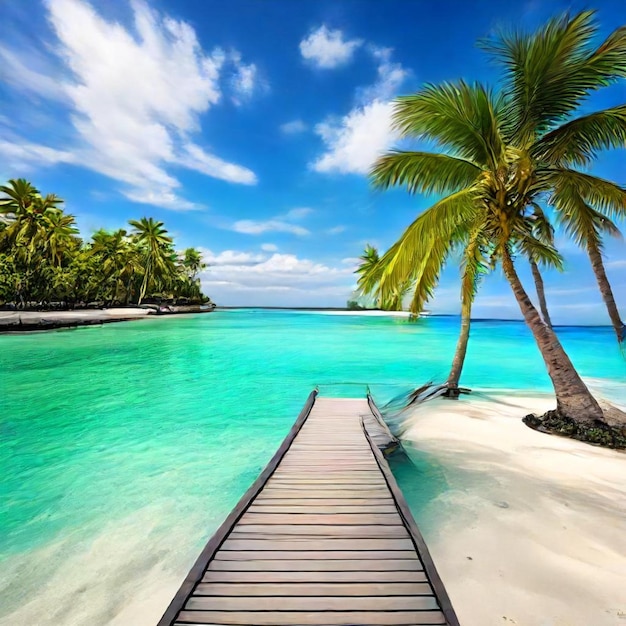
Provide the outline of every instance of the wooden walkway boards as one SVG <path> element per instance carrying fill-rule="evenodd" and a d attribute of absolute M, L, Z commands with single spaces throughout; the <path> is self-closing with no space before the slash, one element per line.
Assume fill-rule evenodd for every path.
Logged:
<path fill-rule="evenodd" d="M 294 426 L 272 460 L 206 546 L 158 626 L 209 625 L 459 625 L 457 619 L 422 538 L 383 455 L 362 424 L 373 416 L 367 400 L 318 398 L 313 391 Z"/>

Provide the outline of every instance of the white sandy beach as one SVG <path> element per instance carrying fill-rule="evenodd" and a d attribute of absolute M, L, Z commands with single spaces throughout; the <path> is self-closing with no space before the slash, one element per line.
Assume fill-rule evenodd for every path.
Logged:
<path fill-rule="evenodd" d="M 501 397 L 493 401 L 469 396 L 455 403 L 441 398 L 416 409 L 406 423 L 405 439 L 441 464 L 451 490 L 435 499 L 429 506 L 428 516 L 443 522 L 425 538 L 463 626 L 618 626 L 626 623 L 626 454 L 536 432 L 525 426 L 519 418 L 532 411 L 542 412 L 555 405 L 551 397 Z"/>

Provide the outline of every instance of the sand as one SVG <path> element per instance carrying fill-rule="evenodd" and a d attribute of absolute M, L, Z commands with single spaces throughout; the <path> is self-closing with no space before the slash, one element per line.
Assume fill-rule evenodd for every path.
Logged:
<path fill-rule="evenodd" d="M 416 409 L 406 423 L 404 438 L 416 450 L 441 465 L 450 489 L 431 501 L 423 515 L 443 521 L 426 534 L 427 543 L 463 626 L 626 626 L 626 454 L 567 439 L 538 433 L 525 426 L 519 419 L 529 412 L 553 408 L 554 400 L 547 396 L 502 396 L 492 399 L 466 397 L 457 402 L 439 398 Z"/>

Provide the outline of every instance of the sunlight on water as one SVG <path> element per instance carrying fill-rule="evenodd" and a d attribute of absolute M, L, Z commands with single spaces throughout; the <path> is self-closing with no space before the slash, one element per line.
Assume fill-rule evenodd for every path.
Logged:
<path fill-rule="evenodd" d="M 458 331 L 457 318 L 432 317 L 413 324 L 401 318 L 342 316 L 277 311 L 247 310 L 165 319 L 155 319 L 51 333 L 0 337 L 0 474 L 2 482 L 0 604 L 0 624 L 154 624 L 203 545 L 270 458 L 298 414 L 309 392 L 317 385 L 324 396 L 363 396 L 368 385 L 381 403 L 424 382 L 445 378 Z M 550 391 L 541 358 L 523 324 L 486 321 L 474 324 L 463 383 L 471 387 Z M 561 329 L 560 334 L 575 364 L 611 397 L 622 393 L 626 368 L 609 328 Z M 429 459 L 412 455 L 414 462 L 394 467 L 418 517 L 430 498 L 447 490 L 445 477 Z M 142 619 L 131 612 L 141 606 Z"/>

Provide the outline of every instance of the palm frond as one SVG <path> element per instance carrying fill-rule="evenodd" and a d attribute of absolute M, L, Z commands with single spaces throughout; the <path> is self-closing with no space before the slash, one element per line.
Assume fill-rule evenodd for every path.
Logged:
<path fill-rule="evenodd" d="M 473 163 L 463 159 L 439 153 L 417 152 L 392 150 L 377 160 L 371 172 L 371 179 L 375 187 L 386 189 L 393 186 L 404 186 L 411 193 L 441 194 L 453 192 L 472 185 L 480 174 L 482 170 Z"/>
<path fill-rule="evenodd" d="M 610 181 L 588 174 L 565 168 L 554 168 L 549 171 L 553 192 L 550 201 L 559 211 L 566 211 L 567 207 L 575 203 L 577 197 L 600 212 L 611 218 L 617 218 L 626 216 L 626 189 Z"/>
<path fill-rule="evenodd" d="M 615 223 L 605 215 L 596 210 L 583 200 L 581 196 L 574 193 L 566 194 L 554 194 L 553 200 L 557 213 L 558 222 L 569 236 L 581 247 L 587 248 L 590 244 L 601 250 L 603 246 L 601 234 L 606 234 L 616 237 L 621 237 L 621 232 Z"/>
<path fill-rule="evenodd" d="M 439 275 L 446 258 L 458 240 L 467 229 L 467 225 L 472 223 L 477 211 L 473 188 L 468 188 L 444 198 L 425 211 L 408 227 L 400 238 L 381 258 L 380 263 L 384 268 L 379 282 L 378 293 L 381 300 L 388 300 L 406 284 L 413 284 L 414 293 L 410 308 L 412 313 L 419 314 L 427 300 L 431 298 L 438 281 Z"/>
<path fill-rule="evenodd" d="M 469 85 L 463 81 L 455 83 L 444 83 L 440 85 L 428 85 L 416 94 L 399 97 L 395 102 L 393 120 L 394 127 L 405 137 L 423 138 L 431 140 L 451 151 L 454 155 L 470 161 L 479 166 L 492 166 L 499 161 L 504 151 L 498 117 L 500 103 L 488 89 L 478 83 Z"/>
<path fill-rule="evenodd" d="M 557 165 L 587 165 L 596 157 L 598 152 L 604 149 L 626 147 L 626 105 L 619 106 L 575 119 L 553 130 L 540 139 L 532 148 L 532 153 L 538 160 Z"/>
<path fill-rule="evenodd" d="M 531 35 L 518 32 L 502 33 L 491 39 L 482 41 L 482 46 L 495 55 L 496 60 L 504 65 L 515 122 L 509 130 L 509 137 L 522 145 L 530 145 L 536 136 L 548 131 L 557 123 L 561 122 L 576 109 L 589 93 L 626 75 L 626 28 L 621 28 L 613 32 L 603 44 L 595 50 L 592 46 L 592 41 L 598 30 L 593 11 L 583 11 L 573 16 L 567 14 L 551 20 L 537 32 Z"/>

